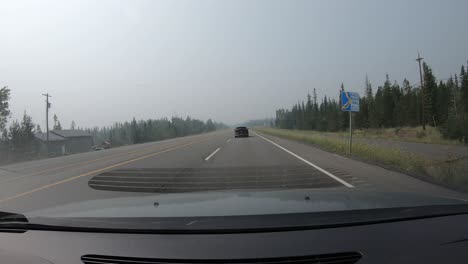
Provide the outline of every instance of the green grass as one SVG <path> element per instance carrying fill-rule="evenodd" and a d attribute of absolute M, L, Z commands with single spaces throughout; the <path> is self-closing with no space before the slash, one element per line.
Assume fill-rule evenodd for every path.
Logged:
<path fill-rule="evenodd" d="M 468 171 L 464 167 L 459 164 L 455 163 L 449 163 L 443 162 L 445 163 L 439 163 L 427 166 L 425 169 L 427 174 L 431 176 L 437 182 L 441 182 L 445 183 L 450 186 L 452 186 L 466 190 L 468 190 Z"/>
<path fill-rule="evenodd" d="M 424 178 L 432 182 L 438 183 L 462 190 L 468 191 L 468 179 L 466 169 L 457 163 L 437 162 L 412 153 L 405 152 L 398 149 L 379 146 L 355 142 L 352 148 L 352 156 L 368 162 L 375 163 L 420 177 Z M 279 137 L 303 142 L 317 146 L 327 151 L 339 154 L 345 156 L 349 156 L 348 151 L 348 140 L 345 138 L 335 137 L 331 137 L 324 133 L 313 131 L 307 131 L 289 130 L 269 128 L 255 128 L 259 132 Z"/>
<path fill-rule="evenodd" d="M 353 131 L 353 136 L 360 138 L 364 138 L 385 139 L 392 140 L 413 142 L 435 144 L 443 144 L 452 145 L 463 144 L 456 140 L 452 140 L 444 139 L 438 128 L 427 126 L 424 131 L 421 126 L 417 127 L 402 127 L 396 128 L 374 129 L 359 129 Z M 346 136 L 349 134 L 346 132 L 327 132 L 326 135 L 333 135 Z"/>

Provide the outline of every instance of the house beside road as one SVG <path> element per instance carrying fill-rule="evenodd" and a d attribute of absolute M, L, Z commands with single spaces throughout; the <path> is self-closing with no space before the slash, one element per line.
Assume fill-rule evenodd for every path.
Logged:
<path fill-rule="evenodd" d="M 42 156 L 57 156 L 90 151 L 94 145 L 94 141 L 92 135 L 86 131 L 78 130 L 53 130 L 49 132 L 49 155 L 47 155 L 47 133 L 34 133 L 37 148 L 37 152 Z"/>

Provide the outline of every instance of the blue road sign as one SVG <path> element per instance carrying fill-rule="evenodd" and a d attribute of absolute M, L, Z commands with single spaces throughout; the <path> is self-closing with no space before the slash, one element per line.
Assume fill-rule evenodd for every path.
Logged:
<path fill-rule="evenodd" d="M 342 111 L 355 112 L 359 112 L 360 98 L 358 93 L 354 92 L 342 92 L 341 95 L 341 104 L 342 102 L 341 109 Z"/>

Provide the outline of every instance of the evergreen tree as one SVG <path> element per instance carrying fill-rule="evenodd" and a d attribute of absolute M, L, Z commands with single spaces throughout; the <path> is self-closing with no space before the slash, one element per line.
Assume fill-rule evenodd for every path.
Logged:
<path fill-rule="evenodd" d="M 313 99 L 312 116 L 312 120 L 313 124 L 312 125 L 312 129 L 317 129 L 317 124 L 319 120 L 319 110 L 318 106 L 317 97 L 316 89 L 314 87 L 313 92 Z"/>
<path fill-rule="evenodd" d="M 394 118 L 394 110 L 395 106 L 393 96 L 393 88 L 389 79 L 388 73 L 386 76 L 386 80 L 382 89 L 382 102 L 381 100 L 382 108 L 382 125 L 385 127 L 392 127 L 395 125 Z"/>
<path fill-rule="evenodd" d="M 9 107 L 10 94 L 10 90 L 8 87 L 4 87 L 0 89 L 0 130 L 3 130 L 7 121 L 11 114 Z"/>
<path fill-rule="evenodd" d="M 57 115 L 55 113 L 53 117 L 54 122 L 53 129 L 55 130 L 57 125 L 58 119 Z"/>
<path fill-rule="evenodd" d="M 450 92 L 446 84 L 442 81 L 440 81 L 438 86 L 437 87 L 436 91 L 435 112 L 435 119 L 437 124 L 441 125 L 445 123 L 448 117 L 448 114 L 450 102 L 451 95 L 450 97 Z"/>
<path fill-rule="evenodd" d="M 437 86 L 436 80 L 432 72 L 432 70 L 424 61 L 423 66 L 424 75 L 423 80 L 424 84 L 423 86 L 424 110 L 423 108 L 424 114 L 424 118 L 423 122 L 426 124 L 429 124 L 433 126 L 437 126 L 436 115 L 436 102 L 437 96 L 436 92 Z"/>
<path fill-rule="evenodd" d="M 54 123 L 53 130 L 62 130 L 62 127 L 60 121 L 59 121 L 57 116 L 55 113 L 53 117 Z"/>
<path fill-rule="evenodd" d="M 375 108 L 375 101 L 371 83 L 370 82 L 367 75 L 366 74 L 365 83 L 365 96 L 367 104 L 368 119 L 367 117 L 368 127 L 374 128 L 378 126 L 378 122 L 377 113 L 374 112 Z"/>
<path fill-rule="evenodd" d="M 108 140 L 111 144 L 114 142 L 113 130 L 111 128 L 109 131 L 109 135 Z"/>
<path fill-rule="evenodd" d="M 8 130 L 4 128 L 2 131 L 1 136 L 2 145 L 8 143 L 9 139 L 8 134 Z"/>
<path fill-rule="evenodd" d="M 407 113 L 403 111 L 402 96 L 402 90 L 396 81 L 395 81 L 393 85 L 392 86 L 392 95 L 393 109 L 392 122 L 393 126 L 400 127 L 404 125 L 404 117 Z"/>
<path fill-rule="evenodd" d="M 8 133 L 8 140 L 10 144 L 11 148 L 14 152 L 21 152 L 23 144 L 22 139 L 22 134 L 21 127 L 20 123 L 16 120 L 10 125 Z"/>
<path fill-rule="evenodd" d="M 213 119 L 208 119 L 206 123 L 206 131 L 215 131 L 216 129 L 216 128 L 212 120 Z"/>
<path fill-rule="evenodd" d="M 445 138 L 454 139 L 461 139 L 462 136 L 461 125 L 459 118 L 459 114 L 457 108 L 457 92 L 455 84 L 452 77 L 446 82 L 446 87 L 448 91 L 449 97 L 449 103 L 448 108 L 447 119 L 442 128 L 442 133 Z"/>
<path fill-rule="evenodd" d="M 304 129 L 308 130 L 313 129 L 313 105 L 310 93 L 308 93 L 305 108 L 305 122 Z"/>
<path fill-rule="evenodd" d="M 380 86 L 379 86 L 375 95 L 375 99 L 373 107 L 373 109 L 375 117 L 375 123 L 373 127 L 376 128 L 380 128 L 382 127 L 384 123 L 383 119 L 384 119 L 383 94 L 383 88 Z"/>
<path fill-rule="evenodd" d="M 369 116 L 368 109 L 368 104 L 367 99 L 365 96 L 360 99 L 360 111 L 356 113 L 355 112 L 354 125 L 352 125 L 358 128 L 368 128 L 368 123 L 369 125 L 368 118 L 368 114 Z"/>
<path fill-rule="evenodd" d="M 401 92 L 402 94 L 401 98 L 400 107 L 402 115 L 401 119 L 404 126 L 416 126 L 420 123 L 419 118 L 420 109 L 418 101 L 418 97 L 417 93 L 418 91 L 412 88 L 408 80 L 404 79 Z"/>
<path fill-rule="evenodd" d="M 131 123 L 131 137 L 132 141 L 131 143 L 135 144 L 140 143 L 140 137 L 137 124 L 135 117 L 134 117 Z"/>
<path fill-rule="evenodd" d="M 466 144 L 467 142 L 468 144 L 468 74 L 465 70 L 465 69 L 464 65 L 461 68 L 459 84 L 460 88 L 460 104 L 458 105 L 462 106 L 461 112 L 462 110 L 462 112 L 459 118 L 459 121 L 462 125 L 462 138 Z"/>
<path fill-rule="evenodd" d="M 32 120 L 32 117 L 26 114 L 28 113 L 24 112 L 23 119 L 21 123 L 21 128 L 20 126 L 21 133 L 20 137 L 21 137 L 21 147 L 25 153 L 29 153 L 31 152 L 33 148 L 32 144 L 33 144 L 35 129 L 35 125 Z"/>

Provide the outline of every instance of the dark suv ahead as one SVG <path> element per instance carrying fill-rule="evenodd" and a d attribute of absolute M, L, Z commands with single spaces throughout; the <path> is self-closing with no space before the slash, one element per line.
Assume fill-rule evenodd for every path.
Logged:
<path fill-rule="evenodd" d="M 249 137 L 249 132 L 247 128 L 248 127 L 238 127 L 236 128 L 235 129 L 235 135 L 236 139 L 238 137 Z"/>

